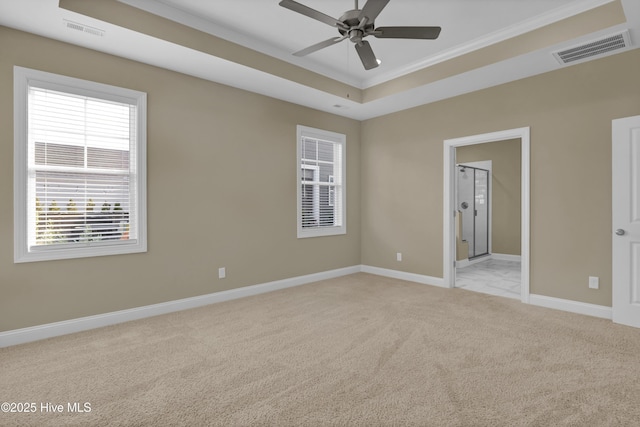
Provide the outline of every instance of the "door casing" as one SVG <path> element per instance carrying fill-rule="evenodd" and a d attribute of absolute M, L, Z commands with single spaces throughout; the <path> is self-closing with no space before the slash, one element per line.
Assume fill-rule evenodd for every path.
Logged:
<path fill-rule="evenodd" d="M 454 219 L 455 213 L 455 199 L 456 147 L 514 139 L 519 139 L 521 143 L 521 301 L 529 304 L 530 284 L 530 127 L 519 128 L 444 140 L 444 185 L 443 216 L 444 220 L 443 253 L 443 282 L 446 287 L 453 288 L 455 284 L 455 223 Z"/>

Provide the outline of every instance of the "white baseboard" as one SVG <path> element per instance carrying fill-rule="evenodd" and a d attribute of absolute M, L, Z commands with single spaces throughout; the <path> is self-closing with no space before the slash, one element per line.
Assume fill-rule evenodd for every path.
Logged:
<path fill-rule="evenodd" d="M 440 287 L 447 287 L 442 278 L 364 265 L 359 265 L 248 286 L 209 294 L 130 309 L 47 324 L 3 332 L 0 332 L 0 348 L 88 330 L 130 321 L 198 307 L 245 297 L 251 296 L 361 272 Z M 608 319 L 612 319 L 612 308 L 608 307 L 539 295 L 530 294 L 529 304 Z"/>
<path fill-rule="evenodd" d="M 44 339 L 140 319 L 203 306 L 211 304 L 269 292 L 360 272 L 362 268 L 359 265 L 317 273 L 264 283 L 193 297 L 140 307 L 53 323 L 3 332 L 0 332 L 0 348 Z"/>
<path fill-rule="evenodd" d="M 493 259 L 493 260 L 510 261 L 521 261 L 521 256 L 519 255 L 493 253 L 491 254 L 482 256 L 469 260 L 470 259 L 456 260 L 456 267 L 462 268 L 478 263 Z"/>
<path fill-rule="evenodd" d="M 400 271 L 364 265 L 361 265 L 361 272 L 393 278 L 425 284 L 441 287 L 447 287 L 444 283 L 444 279 L 435 277 Z"/>
<path fill-rule="evenodd" d="M 521 260 L 521 256 L 519 255 L 506 254 L 492 253 L 491 255 L 492 259 L 496 260 L 509 261 L 516 261 L 520 262 Z"/>
<path fill-rule="evenodd" d="M 456 260 L 455 263 L 455 267 L 458 268 L 463 268 L 468 266 L 471 265 L 471 261 L 467 258 L 467 259 Z"/>
<path fill-rule="evenodd" d="M 569 300 L 546 296 L 540 295 L 530 294 L 529 299 L 530 304 L 574 313 L 592 316 L 610 320 L 612 319 L 612 308 L 610 307 L 592 304 Z"/>
<path fill-rule="evenodd" d="M 486 254 L 488 255 L 483 255 L 476 258 L 470 259 L 466 258 L 468 259 L 457 260 L 456 263 L 456 267 L 458 268 L 462 268 L 467 267 L 471 265 L 477 264 L 492 259 L 492 255 L 490 254 Z"/>

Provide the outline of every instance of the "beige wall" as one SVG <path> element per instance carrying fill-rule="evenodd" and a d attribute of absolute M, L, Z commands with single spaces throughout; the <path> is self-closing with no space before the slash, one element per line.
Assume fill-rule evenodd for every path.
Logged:
<path fill-rule="evenodd" d="M 640 50 L 631 51 L 480 91 L 362 122 L 362 218 L 362 264 L 442 278 L 443 257 L 443 140 L 527 126 L 531 126 L 531 293 L 607 306 L 611 306 L 611 119 L 640 114 Z M 588 289 L 589 275 L 601 277 L 599 290 Z M 403 262 L 396 262 L 395 252 L 403 252 Z"/>
<path fill-rule="evenodd" d="M 492 253 L 500 254 L 521 255 L 521 141 L 517 139 L 464 146 L 456 148 L 456 163 L 465 163 L 492 160 L 491 198 L 490 203 L 492 215 L 491 233 Z"/>
<path fill-rule="evenodd" d="M 360 122 L 347 119 L 161 69 L 0 27 L 0 331 L 8 330 L 141 306 L 317 272 L 360 264 L 359 199 Z M 149 251 L 142 254 L 19 264 L 13 264 L 13 184 L 12 167 L 13 145 L 13 65 L 18 65 L 143 91 L 148 94 L 148 211 Z M 342 236 L 296 239 L 296 127 L 297 123 L 347 134 L 347 235 Z M 217 273 L 219 267 L 226 267 L 227 278 L 219 281 Z"/>
<path fill-rule="evenodd" d="M 180 74 L 0 27 L 0 317 L 0 331 L 4 331 L 167 301 L 353 265 L 364 264 L 442 278 L 442 254 L 443 140 L 525 126 L 531 126 L 531 293 L 609 306 L 611 302 L 611 119 L 640 114 L 640 49 L 370 120 L 361 123 Z M 148 92 L 148 162 L 149 252 L 142 254 L 20 264 L 13 264 L 13 206 L 12 197 L 13 121 L 12 66 L 18 65 Z M 295 220 L 295 136 L 297 123 L 347 134 L 348 235 L 297 240 Z M 588 290 L 587 276 L 600 276 L 600 290 Z M 227 267 L 227 279 L 217 280 L 217 268 Z M 403 262 L 395 262 L 395 252 L 403 252 Z"/>

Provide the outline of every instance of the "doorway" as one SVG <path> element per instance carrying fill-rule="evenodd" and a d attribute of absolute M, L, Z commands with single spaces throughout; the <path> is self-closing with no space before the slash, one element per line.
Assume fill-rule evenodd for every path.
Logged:
<path fill-rule="evenodd" d="M 526 127 L 447 140 L 444 141 L 444 229 L 443 268 L 444 284 L 449 287 L 454 287 L 456 283 L 456 226 L 458 215 L 456 195 L 457 176 L 459 169 L 456 160 L 456 148 L 466 146 L 509 140 L 518 140 L 521 145 L 520 172 L 521 179 L 520 216 L 520 263 L 518 272 L 520 277 L 520 301 L 529 303 L 529 261 L 530 185 L 530 170 L 529 166 L 530 150 L 530 129 Z M 490 254 L 490 248 L 486 251 Z M 489 233 L 487 239 L 491 238 Z"/>

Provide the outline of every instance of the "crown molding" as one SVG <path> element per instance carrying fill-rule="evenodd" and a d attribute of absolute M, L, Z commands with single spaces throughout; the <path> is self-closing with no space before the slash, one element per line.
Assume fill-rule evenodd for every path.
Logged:
<path fill-rule="evenodd" d="M 290 52 L 251 36 L 228 27 L 218 22 L 214 22 L 197 16 L 158 0 L 116 0 L 122 3 L 187 26 L 248 48 L 322 75 L 348 85 L 361 89 L 362 81 L 335 70 L 309 58 L 301 58 L 293 56 Z"/>
<path fill-rule="evenodd" d="M 363 89 L 368 88 L 434 65 L 509 39 L 580 14 L 618 0 L 587 0 L 579 3 L 574 3 L 555 9 L 497 31 L 429 57 L 423 59 L 407 66 L 398 68 L 391 71 L 363 81 L 361 85 Z"/>

